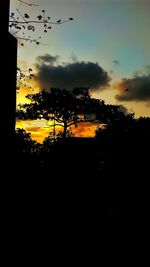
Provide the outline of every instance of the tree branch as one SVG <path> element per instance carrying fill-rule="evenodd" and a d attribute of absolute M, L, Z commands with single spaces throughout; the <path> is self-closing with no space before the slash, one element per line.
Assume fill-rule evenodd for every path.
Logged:
<path fill-rule="evenodd" d="M 24 17 L 19 10 L 18 8 L 17 11 L 24 21 L 24 23 L 27 23 L 28 25 L 28 21 L 26 21 Z M 18 21 L 17 20 L 17 22 L 18 22 Z"/>
<path fill-rule="evenodd" d="M 54 119 L 59 123 L 63 123 L 63 120 L 61 120 L 57 118 Z"/>
<path fill-rule="evenodd" d="M 67 124 L 67 127 L 71 127 L 69 126 L 76 124 L 83 122 L 92 122 L 90 123 L 97 121 L 95 119 L 91 120 L 93 119 L 89 120 L 85 120 L 81 119 L 83 120 L 78 120 L 75 122 L 74 122 Z"/>
<path fill-rule="evenodd" d="M 9 28 L 14 30 L 14 28 L 16 32 L 14 34 L 11 30 L 12 35 L 16 35 L 14 36 L 18 39 L 22 39 L 24 41 L 29 41 L 34 42 L 39 45 L 40 44 L 44 44 L 36 40 L 32 40 L 30 37 L 26 38 L 25 36 L 21 37 L 16 36 L 17 33 L 19 32 L 23 34 L 25 33 L 23 32 L 27 30 L 30 31 L 35 32 L 36 30 L 36 28 L 34 24 L 39 24 L 43 25 L 44 29 L 43 30 L 46 34 L 51 28 L 52 30 L 52 27 L 48 25 L 58 25 L 72 21 L 73 21 L 73 18 L 69 17 L 68 19 L 60 19 L 56 21 L 51 21 L 51 17 L 49 16 L 46 17 L 46 13 L 45 10 L 42 10 L 42 16 L 40 13 L 33 21 L 27 13 L 24 14 L 23 15 L 18 8 L 16 9 L 19 15 L 16 18 L 15 13 L 12 12 L 10 16 L 9 17 Z M 20 2 L 26 4 L 30 6 L 35 4 L 30 3 L 20 0 Z M 23 42 L 21 45 L 23 46 Z"/>
<path fill-rule="evenodd" d="M 45 45 L 49 45 L 44 43 L 43 43 L 39 41 L 38 40 L 40 39 L 35 40 L 37 39 L 32 39 L 24 37 L 15 36 L 15 38 L 19 39 L 17 40 L 30 41 L 32 43 L 33 42 L 39 45 L 40 44 Z M 22 44 L 21 43 L 21 45 L 22 45 Z"/>
<path fill-rule="evenodd" d="M 13 20 L 14 21 L 11 20 L 10 19 L 9 23 L 13 23 L 15 21 L 17 24 L 27 24 L 31 23 L 44 24 L 44 23 L 49 24 L 58 25 L 68 22 L 70 22 L 70 19 L 66 20 L 59 22 L 45 21 L 47 22 L 43 21 L 34 20 L 24 21 L 19 21 Z"/>
<path fill-rule="evenodd" d="M 19 2 L 25 4 L 29 6 L 38 6 L 38 4 L 34 4 L 26 2 L 22 0 L 18 0 Z"/>
<path fill-rule="evenodd" d="M 44 128 L 54 127 L 55 126 L 59 126 L 63 127 L 65 126 L 60 124 L 56 124 L 50 125 L 46 124 L 47 126 L 48 127 L 45 126 Z"/>

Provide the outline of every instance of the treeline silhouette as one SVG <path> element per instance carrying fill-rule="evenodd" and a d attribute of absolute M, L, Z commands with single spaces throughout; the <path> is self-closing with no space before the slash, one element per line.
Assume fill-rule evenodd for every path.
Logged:
<path fill-rule="evenodd" d="M 36 204 L 32 210 L 37 207 L 37 200 L 41 206 L 42 214 L 47 214 L 47 211 L 53 207 L 55 213 L 60 211 L 67 214 L 71 211 L 72 216 L 79 215 L 82 217 L 98 218 L 100 216 L 120 216 L 127 217 L 144 216 L 148 214 L 148 204 L 149 164 L 149 159 L 150 143 L 149 139 L 150 133 L 150 118 L 143 118 L 135 119 L 133 114 L 118 113 L 120 114 L 102 128 L 97 129 L 95 138 L 81 138 L 66 136 L 60 134 L 56 138 L 51 134 L 44 140 L 43 144 L 39 144 L 31 139 L 30 134 L 26 133 L 24 129 L 17 129 L 15 137 L 16 161 L 16 165 L 20 183 L 22 187 L 21 195 L 28 191 L 29 195 L 25 197 L 26 201 L 34 199 Z"/>

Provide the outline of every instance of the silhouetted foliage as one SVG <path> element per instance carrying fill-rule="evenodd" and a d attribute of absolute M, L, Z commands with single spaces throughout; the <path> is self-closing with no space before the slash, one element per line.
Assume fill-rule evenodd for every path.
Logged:
<path fill-rule="evenodd" d="M 97 129 L 96 132 L 96 138 L 104 136 L 118 136 L 123 135 L 125 136 L 133 127 L 135 125 L 134 114 L 129 114 L 125 115 L 125 114 L 121 112 L 116 114 L 115 113 L 115 117 L 113 113 L 113 117 L 111 121 L 102 128 Z"/>
<path fill-rule="evenodd" d="M 28 150 L 30 154 L 35 156 L 30 157 L 30 161 L 28 160 L 29 156 L 22 161 L 31 167 L 33 173 L 43 179 L 47 179 L 47 184 L 52 182 L 57 184 L 58 191 L 58 180 L 61 185 L 59 192 L 62 202 L 64 193 L 68 196 L 68 183 L 71 188 L 69 199 L 72 205 L 73 197 L 76 202 L 76 193 L 81 188 L 81 193 L 85 200 L 84 211 L 85 216 L 90 213 L 94 216 L 106 215 L 113 216 L 117 215 L 125 217 L 128 216 L 132 218 L 137 214 L 144 214 L 147 210 L 147 206 L 144 194 L 145 190 L 145 186 L 149 181 L 147 173 L 149 165 L 149 158 L 146 152 L 149 152 L 150 146 L 149 138 L 150 134 L 150 118 L 143 118 L 135 119 L 133 114 L 126 115 L 115 110 L 117 116 L 115 117 L 113 112 L 112 120 L 109 119 L 109 123 L 105 124 L 105 127 L 98 130 L 96 134 L 96 138 L 80 138 L 72 137 L 63 139 L 56 136 L 55 143 L 53 133 L 48 136 L 40 147 L 38 157 L 36 153 L 31 153 L 32 150 Z M 30 136 L 21 130 L 20 134 L 27 145 L 30 147 Z M 79 212 L 83 211 L 81 196 L 79 196 L 80 202 L 78 205 Z M 100 116 L 99 111 L 97 116 Z M 35 102 L 37 106 L 39 104 Z"/>
<path fill-rule="evenodd" d="M 26 132 L 24 129 L 22 129 L 18 128 L 17 130 L 16 128 L 15 138 L 16 150 L 19 152 L 31 154 L 35 152 L 37 147 L 37 145 L 36 141 L 33 141 L 31 137 L 31 134 Z"/>
<path fill-rule="evenodd" d="M 105 126 L 105 127 L 97 129 L 96 134 L 96 138 L 104 136 L 113 137 L 113 136 L 124 137 L 128 138 L 128 137 L 132 138 L 131 137 L 135 139 L 137 137 L 148 137 L 150 134 L 150 118 L 140 117 L 139 119 L 135 119 L 134 116 L 134 114 L 130 114 L 126 115 L 122 114 L 122 116 L 120 116 L 110 123 L 106 125 Z"/>
<path fill-rule="evenodd" d="M 67 135 L 67 131 L 71 125 L 75 125 L 76 128 L 79 123 L 87 122 L 96 123 L 94 122 L 101 123 L 99 122 L 107 123 L 115 119 L 123 114 L 122 112 L 118 111 L 119 106 L 107 105 L 102 100 L 91 98 L 89 91 L 89 88 L 76 88 L 71 91 L 65 90 L 66 89 L 61 90 L 57 88 L 52 88 L 49 92 L 45 90 L 39 93 L 35 94 L 31 94 L 27 95 L 27 99 L 31 100 L 31 104 L 20 105 L 21 109 L 17 111 L 17 117 L 23 120 L 30 119 L 44 119 L 48 121 L 53 121 L 55 125 L 47 125 L 51 127 L 58 126 L 62 126 L 64 130 L 63 131 L 63 137 L 65 138 Z"/>
<path fill-rule="evenodd" d="M 44 140 L 43 145 L 38 144 L 32 140 L 31 135 L 22 129 L 16 129 L 15 142 L 16 155 L 8 162 L 10 167 L 12 161 L 16 173 L 16 161 L 21 170 L 22 176 L 19 171 L 18 180 L 22 186 L 19 186 L 20 195 L 24 192 L 22 199 L 28 200 L 28 207 L 25 206 L 30 212 L 27 217 L 27 221 L 37 206 L 38 219 L 43 211 L 49 216 L 48 210 L 53 206 L 56 212 L 51 212 L 51 215 L 58 221 L 58 213 L 62 215 L 71 214 L 73 219 L 86 217 L 86 221 L 90 218 L 96 222 L 98 221 L 100 215 L 114 215 L 119 214 L 125 217 L 128 215 L 130 219 L 134 215 L 149 214 L 148 202 L 145 196 L 149 195 L 146 190 L 149 179 L 149 155 L 150 143 L 149 139 L 150 133 L 150 118 L 143 118 L 135 119 L 133 114 L 125 114 L 119 110 L 119 106 L 111 105 L 107 105 L 101 100 L 91 98 L 88 88 L 76 88 L 71 91 L 55 89 L 51 89 L 51 91 L 43 91 L 37 94 L 31 94 L 26 97 L 32 102 L 21 106 L 17 113 L 17 117 L 24 120 L 29 119 L 45 119 L 49 127 L 49 120 L 54 122 L 53 127 L 60 124 L 65 130 L 59 135 L 51 134 Z M 105 127 L 97 129 L 96 138 L 67 138 L 69 127 L 74 124 L 77 127 L 80 122 L 103 123 Z M 18 203 L 22 197 L 19 196 L 16 202 L 19 208 L 16 212 L 20 215 L 21 210 L 23 221 L 25 217 L 22 202 Z M 25 23 L 29 22 L 29 16 L 26 12 L 24 15 Z M 31 196 L 26 194 L 31 186 Z M 42 15 L 38 15 L 38 21 L 42 20 Z M 55 204 L 50 205 L 54 196 Z M 27 29 L 34 32 L 33 26 Z M 59 19 L 56 24 L 62 24 Z M 31 69 L 29 69 L 29 76 L 31 73 Z M 10 153 L 10 149 L 5 152 Z M 25 3 L 27 1 L 19 1 Z M 15 205 L 13 205 L 13 213 Z"/>
<path fill-rule="evenodd" d="M 72 16 L 67 19 L 57 19 L 55 22 L 50 15 L 46 15 L 46 10 L 42 9 L 40 13 L 37 13 L 36 18 L 31 15 L 30 16 L 29 8 L 38 6 L 37 4 L 31 3 L 27 1 L 23 1 L 19 0 L 17 1 L 19 2 L 25 6 L 27 6 L 27 10 L 26 12 L 22 12 L 18 7 L 15 12 L 11 12 L 10 15 L 9 23 L 9 27 L 11 34 L 15 36 L 17 39 L 21 41 L 21 46 L 24 46 L 24 41 L 28 41 L 31 43 L 35 43 L 36 45 L 45 44 L 41 42 L 42 37 L 41 36 L 37 37 L 38 36 L 34 37 L 33 35 L 34 31 L 36 34 L 39 30 L 35 27 L 38 25 L 42 25 L 43 27 L 43 33 L 45 34 L 49 32 L 52 28 L 52 26 L 57 25 L 63 24 L 64 23 L 73 21 L 73 20 Z M 29 36 L 26 32 L 30 32 Z"/>
<path fill-rule="evenodd" d="M 41 42 L 42 36 L 37 37 L 37 32 L 39 32 L 39 26 L 37 29 L 37 25 L 43 25 L 43 33 L 47 33 L 52 29 L 52 25 L 59 25 L 64 23 L 73 21 L 73 20 L 72 16 L 67 19 L 59 19 L 55 21 L 53 21 L 52 17 L 46 15 L 46 10 L 42 9 L 40 14 L 37 14 L 36 18 L 32 18 L 32 15 L 29 15 L 29 8 L 39 6 L 36 4 L 25 1 L 17 0 L 19 2 L 25 6 L 27 6 L 27 12 L 24 13 L 17 8 L 15 12 L 11 12 L 9 16 L 9 28 L 10 32 L 19 42 L 21 46 L 24 46 L 24 41 L 27 41 L 31 43 L 35 43 L 36 45 L 45 44 Z M 22 70 L 22 69 L 18 67 L 17 70 L 17 90 L 19 90 L 21 86 L 27 87 L 27 88 L 31 89 L 31 85 L 27 82 L 28 78 L 32 79 L 33 75 L 32 70 L 30 67 L 29 70 Z M 29 36 L 26 32 L 30 32 Z M 35 32 L 36 36 L 34 34 Z"/>
<path fill-rule="evenodd" d="M 148 155 L 150 147 L 150 143 L 149 139 L 150 133 L 150 118 L 144 118 L 134 119 L 133 114 L 128 114 L 128 115 L 108 125 L 104 128 L 97 131 L 95 140 L 100 150 L 100 154 L 96 156 L 97 165 L 96 167 L 97 171 L 96 172 L 99 176 L 104 177 L 103 187 L 103 191 L 106 196 L 104 203 L 110 209 L 111 206 L 116 208 L 119 215 L 124 216 L 129 216 L 133 217 L 138 214 L 142 214 L 142 216 L 146 216 L 147 212 L 147 192 L 146 185 L 148 182 L 148 174 L 149 159 Z"/>
<path fill-rule="evenodd" d="M 30 81 L 34 76 L 32 68 L 27 69 L 29 70 L 24 70 L 18 67 L 17 68 L 17 94 L 21 86 L 31 89 L 32 88 L 30 84 L 29 83 Z"/>
<path fill-rule="evenodd" d="M 56 132 L 54 135 L 54 132 L 50 132 L 48 136 L 48 137 L 45 138 L 43 142 L 43 146 L 45 150 L 49 151 L 52 145 L 53 145 L 57 142 L 61 141 L 61 140 L 63 137 L 63 133 L 64 132 L 60 131 L 56 134 Z M 67 138 L 73 137 L 74 136 L 72 132 L 70 131 L 72 130 L 67 130 L 66 135 Z"/>

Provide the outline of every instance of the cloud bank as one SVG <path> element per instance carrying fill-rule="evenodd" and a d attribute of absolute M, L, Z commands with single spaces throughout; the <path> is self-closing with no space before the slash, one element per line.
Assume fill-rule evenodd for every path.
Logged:
<path fill-rule="evenodd" d="M 35 76 L 35 80 L 37 81 L 40 86 L 41 90 L 45 89 L 56 88 L 56 87 L 62 89 L 64 88 L 70 90 L 76 87 L 85 87 L 85 86 L 89 87 L 93 90 L 99 90 L 101 91 L 108 87 L 111 79 L 107 71 L 104 70 L 98 63 L 79 61 L 75 61 L 71 63 L 59 63 L 59 56 L 52 56 L 48 54 L 41 56 L 37 57 L 36 68 L 37 72 Z"/>
<path fill-rule="evenodd" d="M 120 101 L 126 101 L 145 102 L 150 102 L 150 66 L 146 66 L 143 70 L 139 71 L 136 71 L 133 76 L 134 77 L 128 78 L 124 78 L 122 79 L 114 85 L 114 87 L 118 92 L 117 96 L 116 94 L 116 99 Z"/>

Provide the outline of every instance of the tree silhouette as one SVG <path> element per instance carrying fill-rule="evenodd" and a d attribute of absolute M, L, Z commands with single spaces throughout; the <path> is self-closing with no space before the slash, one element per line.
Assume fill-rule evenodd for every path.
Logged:
<path fill-rule="evenodd" d="M 35 26 L 40 25 L 44 26 L 43 27 L 43 33 L 47 33 L 51 30 L 54 25 L 61 25 L 61 24 L 73 21 L 73 20 L 72 16 L 67 19 L 61 19 L 53 20 L 52 17 L 46 14 L 46 10 L 42 9 L 41 12 L 34 17 L 31 15 L 29 10 L 33 5 L 33 7 L 37 7 L 39 5 L 26 1 L 18 0 L 18 2 L 19 2 L 25 6 L 27 6 L 27 11 L 25 12 L 21 11 L 18 7 L 15 12 L 11 12 L 9 18 L 9 28 L 12 35 L 17 38 L 20 42 L 21 46 L 24 46 L 24 41 L 28 41 L 37 45 L 43 44 L 44 45 L 45 44 L 41 42 L 42 37 L 41 36 L 35 37 L 34 38 L 33 33 L 37 33 L 40 29 Z M 29 35 L 26 33 L 29 32 Z"/>
<path fill-rule="evenodd" d="M 27 153 L 29 154 L 33 153 L 36 149 L 37 144 L 35 140 L 34 142 L 31 137 L 31 134 L 26 132 L 24 129 L 18 129 L 20 128 L 16 129 L 15 135 L 16 147 L 17 152 L 23 153 Z"/>
<path fill-rule="evenodd" d="M 126 115 L 122 112 L 120 112 L 118 113 L 112 114 L 112 118 L 111 121 L 102 128 L 97 129 L 96 134 L 96 138 L 104 136 L 105 138 L 107 137 L 111 137 L 118 136 L 118 137 L 122 136 L 122 138 L 128 135 L 129 134 L 131 134 L 131 130 L 132 132 L 135 126 L 136 122 L 136 121 L 134 118 L 134 114 L 130 113 Z"/>
<path fill-rule="evenodd" d="M 74 19 L 70 17 L 66 20 L 62 20 L 52 21 L 51 17 L 47 16 L 45 10 L 41 10 L 41 14 L 37 14 L 36 19 L 32 19 L 28 13 L 30 7 L 38 5 L 29 2 L 25 0 L 19 0 L 17 1 L 26 6 L 27 6 L 28 11 L 23 13 L 18 9 L 14 12 L 9 13 L 10 5 L 10 0 L 2 0 L 1 6 L 2 8 L 1 13 L 1 17 L 3 22 L 2 33 L 2 51 L 4 52 L 7 46 L 7 52 L 2 63 L 3 66 L 2 71 L 2 77 L 5 77 L 7 68 L 7 76 L 9 77 L 7 86 L 9 89 L 9 94 L 7 90 L 3 90 L 1 98 L 7 100 L 8 108 L 6 109 L 5 105 L 5 101 L 1 104 L 0 113 L 2 118 L 1 125 L 0 140 L 0 144 L 5 152 L 5 146 L 9 143 L 13 144 L 12 136 L 14 136 L 15 128 L 15 122 L 16 100 L 16 86 L 19 90 L 20 85 L 27 85 L 23 83 L 24 73 L 21 69 L 17 68 L 17 39 L 21 39 L 21 43 L 23 46 L 23 41 L 28 41 L 33 42 L 39 45 L 41 37 L 32 38 L 33 35 L 26 36 L 26 32 L 36 32 L 36 36 L 37 34 L 35 25 L 43 24 L 44 33 L 47 33 L 51 28 L 50 24 L 59 25 L 66 22 L 70 22 Z M 28 70 L 29 78 L 32 78 L 31 68 Z M 11 33 L 9 33 L 9 28 Z M 16 80 L 18 84 L 16 85 Z"/>
<path fill-rule="evenodd" d="M 30 83 L 29 83 L 32 78 L 34 77 L 33 71 L 30 67 L 28 70 L 24 70 L 18 67 L 17 68 L 17 93 L 19 93 L 19 90 L 22 86 L 30 89 L 32 88 Z"/>
<path fill-rule="evenodd" d="M 63 132 L 62 137 L 66 139 L 68 129 L 74 124 L 76 128 L 79 123 L 87 122 L 96 123 L 101 123 L 99 122 L 107 123 L 114 118 L 115 115 L 120 113 L 117 106 L 110 105 L 106 105 L 103 100 L 91 98 L 89 91 L 89 88 L 76 88 L 71 91 L 65 89 L 61 90 L 57 88 L 52 88 L 49 92 L 45 90 L 39 93 L 35 94 L 30 94 L 26 97 L 32 102 L 29 104 L 20 105 L 20 109 L 17 112 L 17 117 L 22 120 L 31 119 L 31 120 L 38 119 L 45 119 L 47 122 L 47 126 L 50 127 L 60 126 L 63 127 Z M 48 123 L 53 120 L 53 125 Z"/>
<path fill-rule="evenodd" d="M 37 36 L 37 32 L 39 32 L 39 27 L 35 27 L 38 25 L 42 25 L 43 27 L 43 34 L 47 33 L 52 29 L 52 25 L 58 25 L 69 22 L 73 21 L 73 20 L 72 16 L 67 19 L 59 19 L 55 21 L 51 17 L 46 15 L 46 10 L 42 9 L 40 14 L 37 14 L 35 18 L 32 18 L 32 15 L 29 14 L 32 6 L 37 7 L 38 5 L 34 3 L 27 1 L 18 0 L 18 3 L 19 2 L 25 6 L 27 6 L 27 11 L 23 13 L 18 7 L 15 12 L 11 12 L 9 16 L 9 28 L 10 32 L 19 42 L 21 46 L 24 46 L 24 42 L 29 41 L 30 43 L 34 43 L 37 45 L 41 45 L 39 44 L 45 45 L 42 41 L 41 43 L 42 36 Z M 31 73 L 31 68 L 28 69 L 30 70 L 22 70 L 22 69 L 18 67 L 17 70 L 17 90 L 19 90 L 21 86 L 27 87 L 27 88 L 31 89 L 31 85 L 27 83 L 27 78 L 31 79 L 33 77 L 33 73 Z M 29 31 L 29 36 L 28 34 Z M 36 35 L 33 34 L 35 33 Z"/>

